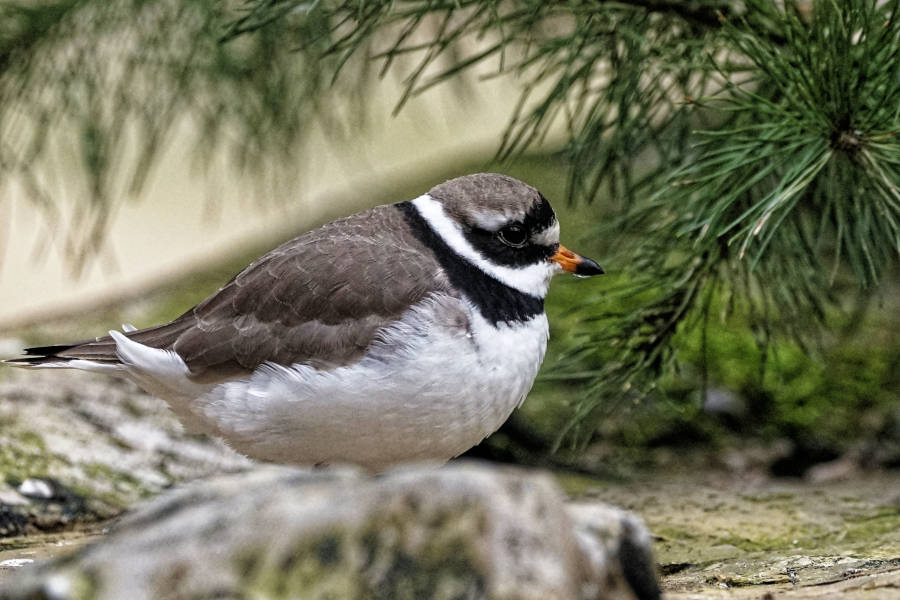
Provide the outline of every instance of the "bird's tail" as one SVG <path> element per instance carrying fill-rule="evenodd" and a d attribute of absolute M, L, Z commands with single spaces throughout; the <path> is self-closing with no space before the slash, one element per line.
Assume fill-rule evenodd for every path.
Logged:
<path fill-rule="evenodd" d="M 114 367 L 120 362 L 116 353 L 116 345 L 109 336 L 88 341 L 27 348 L 24 351 L 25 357 L 3 360 L 2 362 L 15 367 L 34 368 L 78 368 L 85 369 L 95 365 L 99 369 L 106 367 Z"/>
<path fill-rule="evenodd" d="M 70 368 L 100 371 L 118 370 L 122 364 L 117 342 L 110 335 L 88 340 L 70 343 L 25 348 L 23 357 L 0 361 L 11 366 L 26 368 Z M 125 324 L 121 327 L 125 336 L 138 342 L 158 348 L 165 348 L 170 345 L 181 331 L 181 327 L 176 322 L 137 331 L 133 325 Z"/>

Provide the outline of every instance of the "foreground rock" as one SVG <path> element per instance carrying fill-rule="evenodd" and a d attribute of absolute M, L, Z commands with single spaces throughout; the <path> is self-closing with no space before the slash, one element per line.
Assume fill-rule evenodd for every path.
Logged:
<path fill-rule="evenodd" d="M 0 538 L 65 530 L 110 518 L 135 503 L 178 483 L 225 472 L 238 471 L 250 467 L 251 463 L 215 440 L 186 434 L 163 401 L 150 397 L 127 381 L 85 373 L 52 371 L 23 371 L 0 367 Z"/>
<path fill-rule="evenodd" d="M 272 467 L 195 484 L 165 494 L 128 515 L 106 539 L 72 557 L 28 568 L 0 589 L 0 599 L 44 598 L 234 598 L 537 599 L 651 599 L 659 596 L 649 548 L 650 536 L 637 517 L 601 504 L 567 506 L 551 477 L 458 462 L 448 467 L 397 470 L 374 480 L 349 470 L 311 471 Z"/>

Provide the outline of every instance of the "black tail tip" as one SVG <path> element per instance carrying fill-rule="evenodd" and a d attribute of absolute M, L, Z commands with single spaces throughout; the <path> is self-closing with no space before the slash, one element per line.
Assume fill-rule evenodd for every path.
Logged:
<path fill-rule="evenodd" d="M 73 348 L 74 344 L 59 344 L 53 345 L 27 348 L 23 350 L 24 354 L 29 355 L 35 355 L 49 357 Z"/>
<path fill-rule="evenodd" d="M 70 359 L 54 356 L 27 356 L 24 357 L 0 360 L 0 363 L 7 364 L 14 367 L 34 367 L 51 363 L 65 363 L 72 359 Z"/>

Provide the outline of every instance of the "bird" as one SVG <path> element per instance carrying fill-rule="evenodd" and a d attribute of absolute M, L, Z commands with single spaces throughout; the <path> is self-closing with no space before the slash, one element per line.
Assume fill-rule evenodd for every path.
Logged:
<path fill-rule="evenodd" d="M 24 368 L 70 368 L 125 376 L 149 393 L 164 400 L 187 430 L 221 438 L 236 451 L 258 461 L 317 466 L 350 463 L 374 472 L 414 461 L 447 461 L 476 445 L 502 425 L 529 393 L 544 357 L 550 333 L 543 303 L 553 275 L 567 271 L 583 278 L 604 273 L 599 264 L 560 245 L 560 225 L 548 200 L 535 188 L 511 176 L 481 172 L 448 180 L 413 200 L 379 206 L 325 224 L 280 245 L 247 266 L 211 296 L 168 323 L 139 330 L 129 325 L 92 340 L 29 348 L 5 363 Z"/>

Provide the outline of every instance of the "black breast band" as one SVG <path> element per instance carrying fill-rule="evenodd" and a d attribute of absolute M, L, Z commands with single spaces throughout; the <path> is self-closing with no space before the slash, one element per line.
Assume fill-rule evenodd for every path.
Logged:
<path fill-rule="evenodd" d="M 406 201 L 395 205 L 403 214 L 414 236 L 435 254 L 436 258 L 445 271 L 451 283 L 470 301 L 476 306 L 484 318 L 492 324 L 525 322 L 544 311 L 543 299 L 517 290 L 491 276 L 456 253 L 430 226 L 411 201 Z"/>

